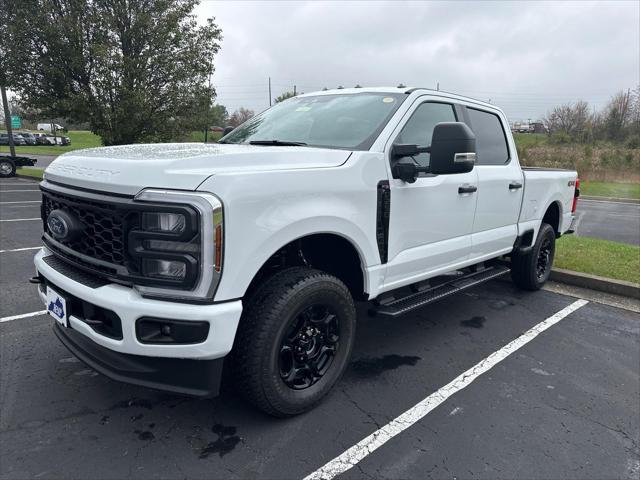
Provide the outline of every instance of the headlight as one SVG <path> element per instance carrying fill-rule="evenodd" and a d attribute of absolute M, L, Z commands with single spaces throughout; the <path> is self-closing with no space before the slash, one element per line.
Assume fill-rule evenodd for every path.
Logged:
<path fill-rule="evenodd" d="M 184 280 L 186 276 L 187 266 L 185 262 L 168 260 L 148 259 L 143 259 L 142 266 L 142 271 L 143 275 L 148 277 L 163 278 L 173 280 Z"/>
<path fill-rule="evenodd" d="M 174 213 L 150 212 L 144 212 L 142 215 L 142 229 L 149 231 L 172 232 L 183 232 L 185 229 L 186 219 L 184 214 Z"/>
<path fill-rule="evenodd" d="M 165 190 L 148 189 L 141 191 L 134 199 L 142 204 L 139 227 L 128 233 L 128 252 L 140 262 L 139 282 L 134 287 L 144 296 L 149 297 L 207 301 L 212 300 L 222 273 L 224 232 L 223 231 L 224 219 L 222 203 L 214 194 Z M 143 202 L 149 203 L 148 212 Z"/>

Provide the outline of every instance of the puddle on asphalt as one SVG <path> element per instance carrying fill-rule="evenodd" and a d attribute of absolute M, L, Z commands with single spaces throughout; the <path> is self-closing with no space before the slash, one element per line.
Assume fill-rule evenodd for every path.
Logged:
<path fill-rule="evenodd" d="M 364 358 L 353 361 L 350 365 L 348 374 L 361 378 L 374 378 L 389 370 L 394 370 L 403 366 L 415 366 L 422 357 L 414 356 L 404 356 L 393 354 L 375 358 Z"/>
<path fill-rule="evenodd" d="M 138 435 L 138 439 L 142 441 L 150 441 L 156 438 L 155 437 L 154 435 L 151 431 L 147 431 L 135 430 L 134 433 Z"/>
<path fill-rule="evenodd" d="M 483 324 L 487 321 L 486 317 L 482 316 L 475 316 L 471 318 L 470 319 L 461 321 L 460 324 L 465 327 L 470 328 L 477 328 L 475 329 L 483 328 Z"/>
<path fill-rule="evenodd" d="M 235 448 L 239 442 L 240 444 L 241 438 L 236 435 L 237 428 L 233 426 L 226 426 L 219 424 L 215 424 L 211 429 L 218 437 L 215 441 L 209 442 L 205 447 L 201 449 L 199 456 L 200 459 L 206 459 L 212 454 L 217 454 L 222 457 L 235 449 Z"/>

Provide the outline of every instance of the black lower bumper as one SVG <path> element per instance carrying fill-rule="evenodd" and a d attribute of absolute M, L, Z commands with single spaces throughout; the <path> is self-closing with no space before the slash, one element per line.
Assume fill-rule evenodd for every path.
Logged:
<path fill-rule="evenodd" d="M 219 392 L 220 384 L 224 359 L 202 360 L 141 356 L 121 353 L 108 349 L 97 344 L 82 334 L 70 328 L 64 328 L 55 321 L 53 329 L 56 335 L 72 354 L 95 370 L 115 380 L 170 392 L 206 398 L 215 397 Z"/>

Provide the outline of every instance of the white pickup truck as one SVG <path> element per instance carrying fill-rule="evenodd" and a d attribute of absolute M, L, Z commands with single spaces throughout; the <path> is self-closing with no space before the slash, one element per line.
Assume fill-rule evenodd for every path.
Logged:
<path fill-rule="evenodd" d="M 301 95 L 274 106 L 227 134 L 218 144 L 156 144 L 98 148 L 65 153 L 47 167 L 42 185 L 43 248 L 35 257 L 40 297 L 53 317 L 55 334 L 72 353 L 98 371 L 114 379 L 158 389 L 205 397 L 217 395 L 223 370 L 245 398 L 270 415 L 294 415 L 310 409 L 330 391 L 348 365 L 356 328 L 355 301 L 369 301 L 371 313 L 394 317 L 508 272 L 519 287 L 538 290 L 550 275 L 556 237 L 571 231 L 579 188 L 575 171 L 521 168 L 505 114 L 495 106 L 464 97 L 420 88 L 357 88 Z"/>

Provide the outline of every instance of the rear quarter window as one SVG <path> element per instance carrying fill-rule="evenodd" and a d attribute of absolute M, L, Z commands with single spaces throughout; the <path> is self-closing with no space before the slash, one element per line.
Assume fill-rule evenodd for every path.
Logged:
<path fill-rule="evenodd" d="M 477 165 L 504 165 L 508 163 L 509 159 L 509 152 L 506 139 L 506 135 L 499 117 L 495 114 L 467 107 L 472 130 L 476 137 L 476 143 Z"/>

